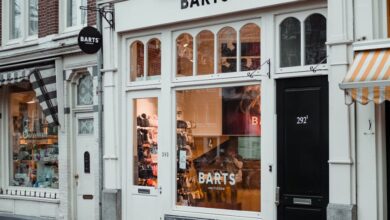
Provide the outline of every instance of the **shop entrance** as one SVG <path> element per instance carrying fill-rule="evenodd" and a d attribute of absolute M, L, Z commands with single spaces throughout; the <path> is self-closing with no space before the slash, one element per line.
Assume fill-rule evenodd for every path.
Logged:
<path fill-rule="evenodd" d="M 76 170 L 74 175 L 76 188 L 77 213 L 76 214 L 78 220 L 88 219 L 91 220 L 97 219 L 98 215 L 95 213 L 99 213 L 98 208 L 98 197 L 99 195 L 97 190 L 98 172 L 98 165 L 97 161 L 98 155 L 98 143 L 95 135 L 97 131 L 95 124 L 94 113 L 75 113 L 75 142 Z"/>
<path fill-rule="evenodd" d="M 314 77 L 287 79 L 277 80 L 277 149 L 278 173 L 277 177 L 279 197 L 278 214 L 278 220 L 326 220 L 326 209 L 328 202 L 329 187 L 328 160 L 328 126 L 328 81 L 326 76 Z"/>

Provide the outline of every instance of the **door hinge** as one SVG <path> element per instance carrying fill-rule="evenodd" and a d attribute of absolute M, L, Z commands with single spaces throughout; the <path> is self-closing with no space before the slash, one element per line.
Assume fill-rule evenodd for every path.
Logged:
<path fill-rule="evenodd" d="M 280 202 L 280 187 L 276 187 L 275 196 L 275 202 L 276 206 L 279 206 Z"/>
<path fill-rule="evenodd" d="M 161 196 L 162 192 L 162 187 L 161 185 L 158 189 Z"/>

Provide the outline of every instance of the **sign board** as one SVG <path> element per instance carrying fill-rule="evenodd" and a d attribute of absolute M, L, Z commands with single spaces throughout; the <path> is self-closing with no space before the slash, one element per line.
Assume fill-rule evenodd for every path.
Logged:
<path fill-rule="evenodd" d="M 102 36 L 100 32 L 95 28 L 93 27 L 87 26 L 80 31 L 78 37 L 78 44 L 81 50 L 86 53 L 89 54 L 93 54 L 97 52 L 102 46 Z"/>
<path fill-rule="evenodd" d="M 121 32 L 156 26 L 176 23 L 196 19 L 204 18 L 238 12 L 242 12 L 253 9 L 279 5 L 294 2 L 304 1 L 302 0 L 163 0 L 134 0 L 130 1 L 123 1 L 115 4 L 115 11 L 116 31 Z M 150 16 L 152 15 L 159 15 L 157 16 Z"/>

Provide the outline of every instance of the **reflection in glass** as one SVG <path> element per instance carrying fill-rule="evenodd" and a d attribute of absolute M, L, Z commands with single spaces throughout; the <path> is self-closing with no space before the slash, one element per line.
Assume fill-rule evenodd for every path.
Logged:
<path fill-rule="evenodd" d="M 206 31 L 201 31 L 197 36 L 196 40 L 197 46 L 197 74 L 200 75 L 210 74 L 214 73 L 214 34 L 210 31 L 204 30 Z"/>
<path fill-rule="evenodd" d="M 148 42 L 148 76 L 157 76 L 161 75 L 161 42 L 157 39 L 153 39 Z"/>
<path fill-rule="evenodd" d="M 326 38 L 326 19 L 323 15 L 319 14 L 314 14 L 310 16 L 305 20 L 305 64 L 307 65 L 320 63 L 326 56 L 326 44 L 325 46 Z"/>
<path fill-rule="evenodd" d="M 221 29 L 218 34 L 218 72 L 221 73 L 232 72 L 236 72 L 237 70 L 237 65 L 236 61 L 237 57 L 237 34 L 235 30 L 231 27 L 226 27 L 222 29 Z"/>
<path fill-rule="evenodd" d="M 158 181 L 158 102 L 158 98 L 145 98 L 143 99 L 136 99 L 133 101 L 134 109 L 134 129 L 133 156 L 134 160 L 133 179 L 133 184 L 139 186 L 150 186 L 157 187 Z"/>
<path fill-rule="evenodd" d="M 10 162 L 10 185 L 24 187 L 49 188 L 58 189 L 59 184 L 58 167 L 58 131 L 57 126 L 48 123 L 33 90 L 15 86 L 11 87 L 10 102 L 9 133 L 10 131 L 10 155 L 12 156 Z"/>
<path fill-rule="evenodd" d="M 193 74 L 193 38 L 190 34 L 184 33 L 179 36 L 176 40 L 177 54 L 177 76 L 192 76 Z"/>
<path fill-rule="evenodd" d="M 29 13 L 28 17 L 29 23 L 29 36 L 34 35 L 38 33 L 38 0 L 29 0 Z"/>
<path fill-rule="evenodd" d="M 21 37 L 21 24 L 22 20 L 21 19 L 22 1 L 20 0 L 11 0 L 10 3 L 10 39 L 16 39 Z"/>
<path fill-rule="evenodd" d="M 280 25 L 280 67 L 288 67 L 297 66 L 301 65 L 301 32 L 300 21 L 293 17 L 289 17 L 284 20 Z"/>
<path fill-rule="evenodd" d="M 67 0 L 67 27 L 71 27 L 77 25 L 77 0 Z"/>
<path fill-rule="evenodd" d="M 81 10 L 79 9 L 81 17 L 81 25 L 85 25 L 87 22 L 87 10 Z M 87 6 L 87 0 L 81 0 L 81 6 Z"/>
<path fill-rule="evenodd" d="M 241 28 L 240 32 L 241 54 L 241 71 L 254 70 L 259 69 L 260 65 L 260 27 L 255 24 L 248 24 Z"/>
<path fill-rule="evenodd" d="M 93 80 L 91 75 L 87 74 L 86 74 L 79 80 L 79 84 L 77 86 L 77 104 L 80 105 L 92 105 L 93 103 Z"/>
<path fill-rule="evenodd" d="M 131 81 L 142 80 L 144 76 L 144 45 L 141 41 L 137 41 L 133 43 L 132 44 L 130 48 L 130 75 Z"/>
<path fill-rule="evenodd" d="M 176 134 L 177 166 L 176 205 L 236 210 L 240 210 L 260 212 L 261 208 L 260 166 L 261 156 L 260 136 L 261 132 L 260 109 L 260 85 L 202 89 L 180 91 L 176 91 L 176 107 L 177 113 Z"/>

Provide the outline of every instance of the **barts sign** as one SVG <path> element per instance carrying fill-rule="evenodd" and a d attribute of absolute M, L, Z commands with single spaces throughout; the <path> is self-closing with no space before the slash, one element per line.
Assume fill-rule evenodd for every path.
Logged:
<path fill-rule="evenodd" d="M 226 2 L 229 0 L 181 0 L 181 9 L 185 9 L 190 8 L 204 6 L 212 4 L 216 4 L 220 2 Z"/>
<path fill-rule="evenodd" d="M 78 36 L 78 44 L 81 50 L 86 53 L 89 54 L 93 54 L 97 52 L 101 48 L 102 44 L 102 35 L 96 28 L 88 26 L 81 30 Z"/>

